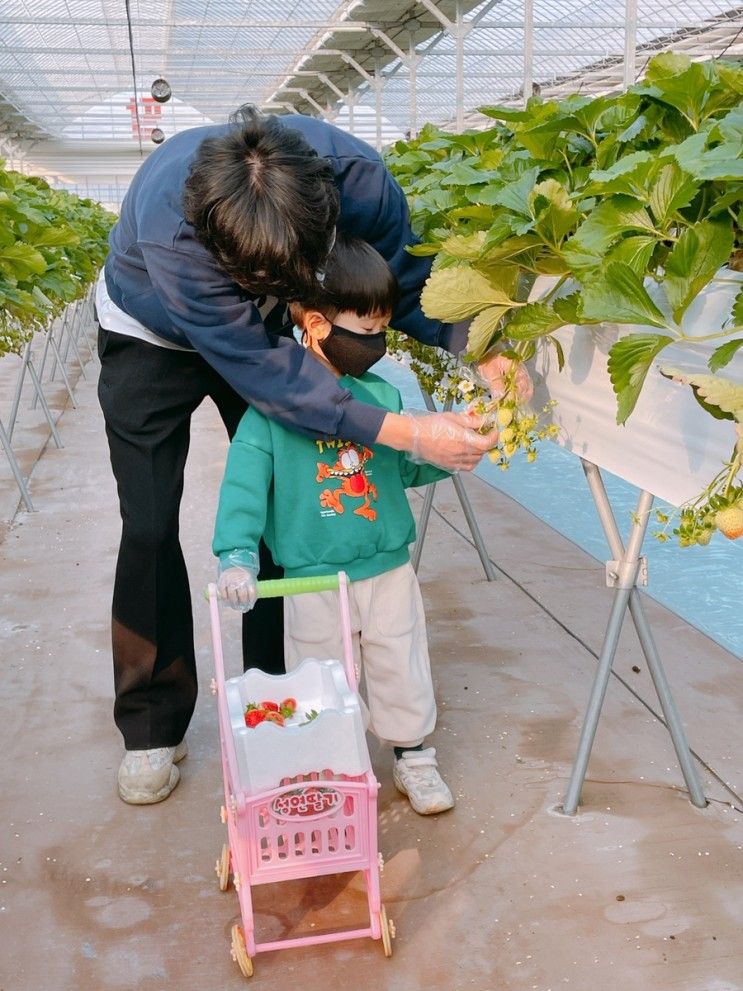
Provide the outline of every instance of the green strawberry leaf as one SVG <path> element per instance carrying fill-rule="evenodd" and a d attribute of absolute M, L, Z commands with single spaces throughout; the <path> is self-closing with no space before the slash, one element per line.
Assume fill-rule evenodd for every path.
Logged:
<path fill-rule="evenodd" d="M 545 338 L 550 344 L 554 346 L 556 353 L 558 365 L 558 371 L 562 371 L 565 365 L 565 359 L 563 347 L 558 339 L 553 336 L 549 335 Z"/>
<path fill-rule="evenodd" d="M 656 157 L 647 151 L 639 151 L 628 154 L 606 169 L 596 169 L 590 173 L 588 185 L 584 191 L 586 195 L 598 194 L 605 196 L 620 194 L 643 199 L 647 198 L 648 179 L 656 164 Z"/>
<path fill-rule="evenodd" d="M 676 163 L 672 161 L 661 169 L 650 193 L 650 209 L 657 224 L 662 227 L 673 216 L 674 212 L 689 205 L 699 189 L 699 183 L 695 181 L 682 170 Z"/>
<path fill-rule="evenodd" d="M 647 80 L 653 81 L 676 76 L 687 70 L 691 64 L 691 60 L 688 55 L 667 51 L 654 56 L 648 63 L 645 74 Z"/>
<path fill-rule="evenodd" d="M 699 131 L 699 126 L 708 114 L 708 108 L 711 86 L 714 82 L 712 67 L 707 63 L 691 62 L 682 73 L 651 77 L 651 82 L 633 88 L 634 92 L 647 96 L 654 100 L 675 108 L 684 116 L 695 131 Z"/>
<path fill-rule="evenodd" d="M 708 366 L 712 372 L 716 372 L 727 365 L 741 347 L 743 347 L 743 337 L 727 342 L 717 348 L 708 360 Z"/>
<path fill-rule="evenodd" d="M 548 304 L 537 302 L 533 302 L 526 305 L 515 312 L 504 329 L 505 336 L 515 341 L 528 341 L 549 334 L 565 324 L 565 320 Z"/>
<path fill-rule="evenodd" d="M 509 183 L 498 190 L 492 202 L 503 206 L 515 213 L 531 218 L 529 203 L 530 194 L 534 188 L 541 170 L 540 166 L 535 166 L 524 172 L 516 181 Z"/>
<path fill-rule="evenodd" d="M 743 423 L 743 384 L 713 375 L 694 372 L 687 372 L 682 369 L 662 365 L 659 370 L 662 375 L 673 380 L 690 386 L 698 403 L 716 419 L 728 419 Z"/>
<path fill-rule="evenodd" d="M 666 261 L 664 285 L 676 322 L 680 323 L 684 313 L 693 300 L 728 260 L 733 246 L 733 231 L 729 218 L 722 217 L 714 220 L 706 220 L 684 230 Z"/>
<path fill-rule="evenodd" d="M 710 133 L 710 139 L 714 141 L 725 142 L 730 142 L 740 148 L 743 147 L 743 105 L 735 108 L 722 118 L 717 121 Z"/>
<path fill-rule="evenodd" d="M 472 355 L 474 360 L 479 360 L 491 347 L 499 324 L 503 316 L 509 311 L 510 307 L 503 305 L 496 305 L 483 310 L 473 319 L 469 326 L 467 348 L 468 353 Z"/>
<path fill-rule="evenodd" d="M 637 275 L 642 277 L 647 271 L 649 261 L 658 243 L 656 238 L 646 235 L 634 235 L 625 238 L 612 248 L 606 256 L 606 262 L 618 261 L 626 263 Z"/>
<path fill-rule="evenodd" d="M 638 231 L 647 235 L 657 233 L 649 214 L 637 200 L 626 196 L 615 196 L 598 204 L 576 230 L 576 234 L 565 242 L 563 252 L 570 263 L 572 251 L 584 256 L 595 256 L 599 264 L 610 247 L 624 235 Z"/>
<path fill-rule="evenodd" d="M 610 379 L 618 400 L 617 423 L 624 424 L 634 409 L 642 387 L 653 360 L 664 347 L 674 340 L 670 337 L 662 335 L 642 334 L 630 334 L 615 342 L 609 351 L 608 368 Z"/>
<path fill-rule="evenodd" d="M 575 229 L 579 215 L 564 186 L 552 177 L 535 185 L 528 198 L 529 206 L 536 220 L 535 229 L 548 244 L 557 247 L 567 235 Z"/>
<path fill-rule="evenodd" d="M 47 264 L 42 254 L 30 245 L 19 241 L 6 247 L 0 248 L 0 270 L 11 277 L 20 280 L 43 273 L 47 269 Z"/>
<path fill-rule="evenodd" d="M 566 296 L 557 298 L 551 303 L 554 310 L 562 319 L 564 324 L 578 324 L 580 321 L 578 310 L 580 305 L 580 295 L 577 291 Z"/>
<path fill-rule="evenodd" d="M 609 262 L 583 290 L 579 312 L 581 319 L 594 322 L 605 322 L 642 324 L 666 328 L 666 319 L 647 293 L 640 276 L 625 262 Z"/>
<path fill-rule="evenodd" d="M 732 308 L 732 314 L 733 324 L 737 326 L 743 326 L 743 283 L 740 289 L 736 295 Z"/>

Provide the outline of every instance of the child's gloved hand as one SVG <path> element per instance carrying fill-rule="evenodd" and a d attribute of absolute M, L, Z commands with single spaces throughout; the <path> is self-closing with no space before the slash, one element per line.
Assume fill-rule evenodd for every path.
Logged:
<path fill-rule="evenodd" d="M 257 572 L 242 566 L 229 567 L 220 573 L 217 584 L 218 596 L 232 608 L 241 612 L 246 612 L 253 608 L 257 599 Z"/>
<path fill-rule="evenodd" d="M 253 551 L 237 549 L 220 555 L 218 571 L 217 589 L 219 597 L 232 608 L 241 612 L 246 612 L 253 608 L 257 599 L 257 577 L 259 568 L 258 555 Z"/>

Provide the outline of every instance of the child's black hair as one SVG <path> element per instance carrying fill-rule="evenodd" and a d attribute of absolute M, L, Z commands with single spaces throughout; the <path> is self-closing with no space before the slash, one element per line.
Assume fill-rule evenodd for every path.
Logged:
<path fill-rule="evenodd" d="M 397 280 L 384 259 L 371 245 L 361 239 L 339 232 L 326 264 L 323 287 L 310 299 L 304 299 L 290 305 L 292 317 L 297 325 L 301 325 L 301 316 L 304 311 L 317 310 L 332 322 L 342 311 L 350 311 L 361 316 L 373 316 L 394 312 L 399 302 L 400 292 Z"/>

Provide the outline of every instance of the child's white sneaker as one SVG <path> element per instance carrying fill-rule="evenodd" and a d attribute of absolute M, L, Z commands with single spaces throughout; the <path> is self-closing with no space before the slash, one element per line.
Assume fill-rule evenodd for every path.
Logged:
<path fill-rule="evenodd" d="M 129 804 L 154 804 L 167 798 L 177 785 L 180 778 L 179 770 L 175 765 L 187 755 L 187 745 L 184 739 L 175 747 L 167 747 L 127 751 L 121 763 L 118 773 L 118 788 L 121 799 Z"/>
<path fill-rule="evenodd" d="M 452 808 L 454 804 L 452 793 L 438 772 L 435 747 L 422 750 L 404 751 L 400 758 L 395 759 L 393 770 L 393 780 L 396 787 L 401 793 L 407 796 L 413 809 L 421 815 L 436 814 Z"/>

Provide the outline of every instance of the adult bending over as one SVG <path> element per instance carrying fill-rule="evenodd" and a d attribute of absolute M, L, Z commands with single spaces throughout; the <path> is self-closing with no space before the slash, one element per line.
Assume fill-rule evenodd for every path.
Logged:
<path fill-rule="evenodd" d="M 427 319 L 419 309 L 419 294 L 430 269 L 430 259 L 412 257 L 404 248 L 414 241 L 403 193 L 372 148 L 323 121 L 302 116 L 264 117 L 245 106 L 225 125 L 202 126 L 173 136 L 143 162 L 124 199 L 97 296 L 101 369 L 99 388 L 123 523 L 113 596 L 112 633 L 115 691 L 114 717 L 127 749 L 119 771 L 119 793 L 125 801 L 143 805 L 166 798 L 179 779 L 174 763 L 185 755 L 184 736 L 196 702 L 197 688 L 189 582 L 179 540 L 179 510 L 192 414 L 207 395 L 214 400 L 231 438 L 249 402 L 269 418 L 303 434 L 390 446 L 453 470 L 474 468 L 496 435 L 481 436 L 456 414 L 436 414 L 417 420 L 360 402 L 293 339 L 285 318 L 285 303 L 314 294 L 337 229 L 366 240 L 385 258 L 399 282 L 402 297 L 391 324 L 425 343 L 457 351 L 464 345 L 464 330 Z M 281 600 L 268 600 L 244 617 L 243 647 L 246 660 L 274 674 L 283 671 Z M 266 578 L 278 572 L 263 547 L 260 573 Z"/>

